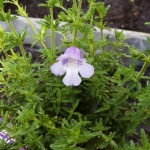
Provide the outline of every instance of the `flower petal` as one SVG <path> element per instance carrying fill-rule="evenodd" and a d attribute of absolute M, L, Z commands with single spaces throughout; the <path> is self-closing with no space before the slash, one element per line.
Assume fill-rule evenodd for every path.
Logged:
<path fill-rule="evenodd" d="M 61 54 L 57 59 L 57 61 L 63 61 L 63 60 L 68 58 L 68 55 L 66 54 Z"/>
<path fill-rule="evenodd" d="M 81 79 L 78 73 L 78 70 L 76 70 L 68 68 L 66 71 L 66 74 L 64 78 L 63 79 L 63 83 L 67 86 L 76 86 L 80 85 L 81 81 Z"/>
<path fill-rule="evenodd" d="M 50 68 L 51 72 L 57 76 L 61 76 L 65 73 L 65 69 L 61 61 L 59 61 L 53 64 L 52 65 Z"/>
<path fill-rule="evenodd" d="M 91 78 L 89 77 L 93 76 L 94 72 L 94 67 L 91 65 L 85 62 L 83 62 L 83 64 L 79 67 L 79 71 L 80 75 L 84 78 Z"/>
<path fill-rule="evenodd" d="M 83 59 L 82 52 L 80 49 L 74 46 L 70 47 L 65 51 L 65 54 L 69 56 L 71 58 L 78 60 Z"/>
<path fill-rule="evenodd" d="M 1 119 L 0 117 L 0 123 L 3 121 L 2 117 Z"/>

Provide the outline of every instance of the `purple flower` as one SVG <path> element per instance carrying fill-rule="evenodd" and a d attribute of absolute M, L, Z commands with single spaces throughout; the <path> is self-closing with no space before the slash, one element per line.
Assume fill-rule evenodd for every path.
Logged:
<path fill-rule="evenodd" d="M 14 143 L 15 141 L 15 140 L 10 138 L 10 136 L 6 130 L 2 130 L 0 133 L 0 140 L 3 140 L 7 143 Z"/>
<path fill-rule="evenodd" d="M 13 139 L 11 139 L 9 134 L 8 134 L 6 130 L 2 130 L 0 133 L 0 140 L 3 140 L 8 143 L 14 143 L 16 141 Z M 3 120 L 2 117 L 1 119 L 0 117 L 0 124 Z M 10 126 L 9 122 L 7 125 Z"/>
<path fill-rule="evenodd" d="M 3 121 L 2 117 L 1 119 L 0 117 L 0 123 Z"/>
<path fill-rule="evenodd" d="M 59 62 L 54 63 L 50 68 L 51 72 L 57 76 L 61 76 L 66 73 L 65 77 L 63 79 L 63 83 L 67 86 L 77 86 L 81 83 L 81 79 L 79 75 L 79 73 L 84 78 L 90 78 L 94 73 L 94 67 L 92 65 L 88 64 L 86 59 L 83 58 L 82 53 L 80 49 L 74 46 L 70 47 L 65 51 L 65 53 L 58 57 L 57 60 Z"/>
<path fill-rule="evenodd" d="M 15 141 L 15 139 L 10 138 L 10 136 L 6 130 L 2 130 L 0 133 L 0 143 L 1 145 L 1 140 L 3 140 L 7 143 L 14 143 Z M 0 124 L 3 120 L 2 117 L 1 119 L 0 117 Z M 18 150 L 25 150 L 23 147 Z M 10 126 L 9 122 L 7 125 Z"/>

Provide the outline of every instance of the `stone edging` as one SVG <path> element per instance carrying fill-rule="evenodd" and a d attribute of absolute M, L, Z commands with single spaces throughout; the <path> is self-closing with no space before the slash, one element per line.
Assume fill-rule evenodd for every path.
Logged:
<path fill-rule="evenodd" d="M 127 37 L 131 38 L 125 41 L 129 44 L 135 45 L 134 46 L 137 48 L 144 51 L 144 50 L 149 48 L 148 42 L 146 41 L 147 37 L 150 37 L 150 34 L 139 32 L 131 31 L 127 30 L 123 30 L 124 35 L 125 34 L 126 38 Z M 27 31 L 32 34 L 34 34 L 34 33 L 33 29 L 29 26 L 29 24 L 26 19 L 26 18 L 19 16 L 17 16 L 18 19 L 14 21 L 12 21 L 13 24 L 18 33 L 22 31 L 26 25 L 28 27 Z M 116 29 L 111 28 L 110 30 L 104 30 L 104 35 L 110 35 L 111 40 L 114 40 L 114 30 Z M 36 29 L 40 30 L 40 25 L 35 21 L 41 20 L 38 18 L 30 18 L 31 21 Z M 55 40 L 55 45 L 58 46 L 61 42 L 62 44 L 61 40 L 62 36 L 56 33 Z M 28 34 L 24 42 L 26 44 L 32 44 L 34 41 L 34 39 Z M 7 30 L 5 31 L 10 31 L 10 29 L 7 23 L 5 22 L 0 21 L 0 25 L 4 28 Z M 94 28 L 96 29 L 95 36 L 95 37 L 99 38 L 100 34 L 100 30 L 98 28 Z M 48 48 L 49 46 L 50 48 L 50 38 L 51 37 L 47 38 L 45 42 Z M 73 38 L 72 35 L 68 35 L 68 38 L 71 39 Z M 39 43 L 36 44 L 37 47 L 41 47 L 41 44 Z M 118 31 L 123 31 L 121 30 L 119 29 L 117 29 Z M 59 24 L 62 25 L 66 23 L 64 23 Z M 50 34 L 50 29 L 49 32 Z"/>

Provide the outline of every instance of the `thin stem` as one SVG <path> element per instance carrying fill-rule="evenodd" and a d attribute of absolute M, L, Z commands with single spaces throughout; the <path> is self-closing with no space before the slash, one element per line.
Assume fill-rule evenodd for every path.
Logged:
<path fill-rule="evenodd" d="M 82 0 L 79 1 L 79 5 L 77 8 L 77 5 L 76 0 L 74 0 L 74 4 L 77 9 L 76 8 L 77 12 L 77 19 L 75 21 L 73 35 L 73 42 L 75 47 L 76 43 L 76 38 L 78 35 L 78 25 L 80 21 L 80 15 L 82 3 Z"/>
<path fill-rule="evenodd" d="M 99 40 L 103 41 L 104 40 L 103 29 L 103 17 L 100 21 L 100 37 L 101 39 Z M 104 47 L 102 45 L 102 49 L 104 52 Z"/>
<path fill-rule="evenodd" d="M 90 24 L 91 25 L 93 25 L 93 20 L 94 18 L 95 8 L 92 13 L 91 15 Z M 93 1 L 90 5 L 89 11 L 90 10 L 94 9 L 93 8 L 92 8 L 94 3 Z"/>
<path fill-rule="evenodd" d="M 18 35 L 14 27 L 11 22 L 6 19 L 6 20 L 9 25 L 11 29 L 14 33 L 16 37 L 19 41 L 19 46 L 23 57 L 27 64 L 27 60 L 24 48 L 23 49 L 23 44 Z"/>
<path fill-rule="evenodd" d="M 93 46 L 94 40 L 94 33 L 91 34 L 93 34 L 92 43 L 90 45 L 91 56 L 95 55 L 94 54 L 94 50 Z M 94 12 L 91 16 L 90 23 L 90 25 L 94 25 L 93 24 Z M 90 32 L 94 32 L 92 31 L 94 30 L 90 31 Z"/>
<path fill-rule="evenodd" d="M 94 55 L 94 51 L 93 44 L 90 44 L 90 52 L 92 57 L 95 58 L 93 57 Z"/>
<path fill-rule="evenodd" d="M 21 41 L 19 36 L 18 36 L 17 32 L 12 24 L 5 16 L 5 14 L 3 10 L 1 10 L 1 12 L 6 21 L 15 35 L 18 41 L 19 41 L 19 45 L 21 52 L 22 55 L 26 63 L 27 63 L 27 58 L 26 57 L 25 50 L 24 50 L 22 41 Z"/>
<path fill-rule="evenodd" d="M 51 22 L 51 28 L 50 26 L 51 30 L 51 47 L 52 61 L 53 61 L 55 54 L 55 50 L 54 52 L 55 49 L 55 45 L 54 47 L 55 41 L 55 31 L 54 26 L 53 22 L 54 24 L 53 11 L 53 7 L 50 8 Z"/>
<path fill-rule="evenodd" d="M 30 20 L 29 17 L 26 17 L 27 20 L 34 31 L 37 36 L 38 36 L 41 43 L 44 49 L 48 49 L 47 48 L 45 44 L 39 35 L 37 31 Z"/>
<path fill-rule="evenodd" d="M 17 9 L 21 11 L 19 12 L 23 12 L 19 14 L 21 14 L 21 16 L 25 17 L 34 31 L 35 33 L 39 38 L 39 40 L 44 48 L 44 49 L 48 49 L 47 48 L 45 44 L 41 38 L 37 31 L 30 20 L 27 13 L 25 12 L 27 11 L 22 10 L 18 2 L 18 1 L 13 0 L 13 3 L 19 8 Z"/>
<path fill-rule="evenodd" d="M 79 3 L 77 14 L 77 18 L 79 22 L 80 19 L 80 15 L 82 3 L 82 0 L 80 0 Z"/>
<path fill-rule="evenodd" d="M 75 23 L 73 34 L 73 41 L 74 47 L 76 44 L 77 31 L 78 27 Z"/>
<path fill-rule="evenodd" d="M 114 51 L 116 47 L 113 43 L 113 46 L 111 50 L 110 49 L 110 53 L 111 55 Z"/>
<path fill-rule="evenodd" d="M 92 15 L 90 20 L 90 24 L 93 25 L 93 16 L 95 15 Z"/>
<path fill-rule="evenodd" d="M 12 47 L 10 50 L 13 56 L 17 56 L 16 55 L 14 51 Z"/>
<path fill-rule="evenodd" d="M 94 36 L 93 29 L 90 30 L 90 35 L 92 35 L 92 37 L 90 37 L 89 45 L 90 44 L 89 46 L 90 48 L 90 53 L 91 57 L 95 58 L 94 57 L 94 44 L 93 46 L 94 42 Z"/>
<path fill-rule="evenodd" d="M 146 60 L 137 78 L 137 80 L 138 82 L 141 77 L 142 77 L 150 63 L 148 63 L 150 62 Z"/>
<path fill-rule="evenodd" d="M 76 0 L 73 0 L 74 5 L 76 10 L 78 9 L 77 5 Z"/>
<path fill-rule="evenodd" d="M 104 28 L 100 27 L 101 35 L 100 34 L 101 40 L 103 40 L 103 29 Z M 102 18 L 100 22 L 101 26 L 103 25 L 103 20 Z"/>
<path fill-rule="evenodd" d="M 103 29 L 101 29 L 101 40 L 103 40 Z"/>

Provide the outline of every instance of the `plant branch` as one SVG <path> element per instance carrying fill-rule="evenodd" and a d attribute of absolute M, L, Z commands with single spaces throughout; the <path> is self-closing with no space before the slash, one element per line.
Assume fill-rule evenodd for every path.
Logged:
<path fill-rule="evenodd" d="M 52 60 L 52 62 L 55 56 L 55 45 L 54 47 L 55 41 L 55 35 L 54 22 L 53 11 L 53 7 L 50 8 L 51 22 L 51 27 L 50 25 L 51 31 L 51 48 Z"/>

